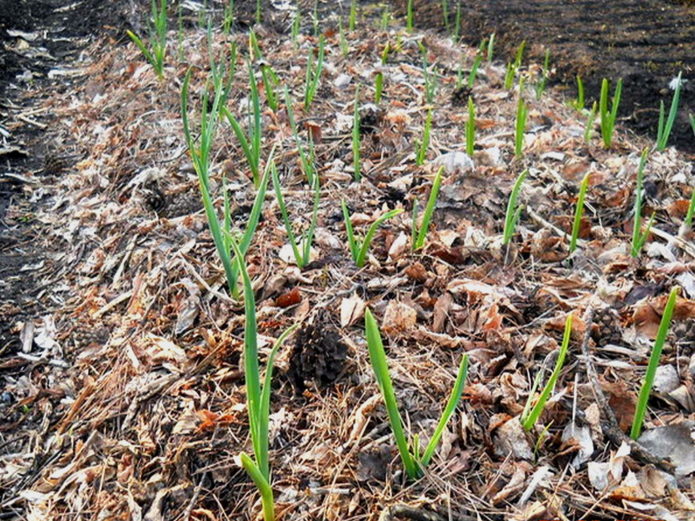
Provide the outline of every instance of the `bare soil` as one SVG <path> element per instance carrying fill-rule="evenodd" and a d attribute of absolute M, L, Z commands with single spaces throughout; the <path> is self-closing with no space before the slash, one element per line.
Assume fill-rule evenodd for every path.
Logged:
<path fill-rule="evenodd" d="M 618 0 L 614 1 L 592 0 L 467 0 L 462 3 L 462 39 L 473 46 L 482 39 L 496 32 L 499 52 L 509 61 L 519 45 L 524 39 L 528 44 L 529 54 L 525 62 L 542 63 L 545 48 L 550 49 L 555 70 L 554 83 L 562 87 L 568 97 L 575 97 L 575 75 L 581 75 L 586 85 L 588 103 L 598 98 L 601 80 L 624 78 L 623 98 L 619 113 L 624 124 L 638 132 L 654 136 L 657 128 L 659 102 L 663 99 L 668 111 L 672 93 L 667 87 L 671 79 L 682 70 L 686 77 L 695 70 L 695 8 L 692 3 L 655 0 Z M 695 141 L 688 120 L 688 114 L 695 113 L 695 82 L 688 82 L 683 88 L 679 115 L 670 141 L 684 150 L 695 151 Z M 440 1 L 414 0 L 416 26 L 425 29 L 443 28 L 442 6 Z M 449 20 L 453 23 L 457 3 L 451 0 Z M 406 0 L 398 0 L 399 14 L 404 15 Z"/>

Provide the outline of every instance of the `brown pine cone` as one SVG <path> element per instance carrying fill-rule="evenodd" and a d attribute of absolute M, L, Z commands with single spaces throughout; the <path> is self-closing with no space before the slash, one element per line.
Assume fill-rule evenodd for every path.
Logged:
<path fill-rule="evenodd" d="M 618 312 L 615 309 L 607 307 L 596 311 L 594 315 L 594 330 L 592 336 L 597 345 L 601 347 L 610 344 L 620 344 L 622 340 L 622 329 Z"/>
<path fill-rule="evenodd" d="M 320 387 L 325 387 L 337 380 L 343 369 L 347 354 L 347 347 L 342 341 L 338 332 L 322 313 L 315 317 L 313 322 L 307 325 L 300 330 L 297 336 L 294 350 L 291 356 L 288 373 L 294 384 L 297 392 L 301 393 L 305 390 L 307 381 L 313 381 Z"/>

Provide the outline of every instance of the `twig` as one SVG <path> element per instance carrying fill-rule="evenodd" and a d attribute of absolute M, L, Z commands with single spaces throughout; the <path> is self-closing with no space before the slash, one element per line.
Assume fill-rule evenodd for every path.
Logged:
<path fill-rule="evenodd" d="M 429 512 L 421 509 L 402 504 L 388 507 L 382 511 L 379 517 L 379 521 L 393 521 L 394 517 L 404 517 L 416 521 L 445 521 L 445 519 L 439 515 L 433 512 Z"/>
<path fill-rule="evenodd" d="M 206 474 L 202 474 L 199 481 L 193 492 L 191 499 L 187 507 L 182 516 L 183 521 L 187 521 L 190 517 L 191 513 L 202 488 L 202 485 Z"/>
<path fill-rule="evenodd" d="M 668 242 L 669 246 L 674 245 L 681 249 L 683 251 L 695 259 L 695 249 L 688 241 L 684 239 L 680 236 L 675 236 L 652 226 L 650 229 L 650 233 L 652 233 L 658 237 L 662 238 Z"/>
<path fill-rule="evenodd" d="M 567 233 L 555 225 L 551 223 L 544 218 L 534 210 L 530 207 L 528 205 L 525 209 L 528 215 L 535 221 L 542 226 L 551 230 L 561 237 L 567 237 Z M 587 241 L 586 240 L 578 239 L 577 244 L 582 247 L 586 245 Z"/>

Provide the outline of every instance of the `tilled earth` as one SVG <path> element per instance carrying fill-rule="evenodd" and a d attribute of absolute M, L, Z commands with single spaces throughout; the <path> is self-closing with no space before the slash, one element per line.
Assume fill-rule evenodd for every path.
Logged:
<path fill-rule="evenodd" d="M 500 51 L 509 59 L 523 40 L 528 42 L 531 59 L 541 64 L 546 47 L 551 51 L 552 65 L 556 70 L 555 82 L 563 85 L 569 97 L 575 95 L 575 75 L 581 75 L 587 87 L 588 103 L 597 98 L 602 78 L 624 78 L 623 99 L 619 113 L 624 123 L 639 132 L 652 135 L 656 133 L 660 100 L 664 100 L 668 111 L 672 93 L 666 86 L 682 70 L 686 78 L 695 71 L 695 7 L 692 2 L 652 0 L 467 0 L 462 2 L 462 37 L 467 43 L 475 45 L 483 38 L 496 33 Z M 671 141 L 683 149 L 695 152 L 695 141 L 687 117 L 689 113 L 695 113 L 695 82 L 688 82 L 683 88 L 679 115 Z M 415 24 L 422 28 L 443 27 L 441 1 L 415 0 Z M 457 3 L 451 0 L 449 20 L 453 23 Z M 400 14 L 405 11 L 406 0 L 397 0 Z"/>

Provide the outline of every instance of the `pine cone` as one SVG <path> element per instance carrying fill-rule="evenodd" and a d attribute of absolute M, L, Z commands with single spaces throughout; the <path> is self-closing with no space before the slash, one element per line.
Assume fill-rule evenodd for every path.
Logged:
<path fill-rule="evenodd" d="M 323 315 L 318 315 L 312 323 L 307 325 L 298 333 L 294 350 L 292 354 L 288 373 L 293 382 L 298 393 L 303 392 L 306 388 L 306 381 L 313 381 L 320 387 L 325 387 L 336 381 L 342 371 L 347 354 L 347 349 L 335 327 L 331 325 Z"/>
<path fill-rule="evenodd" d="M 618 312 L 612 308 L 605 308 L 595 311 L 594 318 L 594 328 L 592 335 L 597 345 L 600 347 L 610 344 L 620 344 L 622 340 L 622 329 Z"/>

